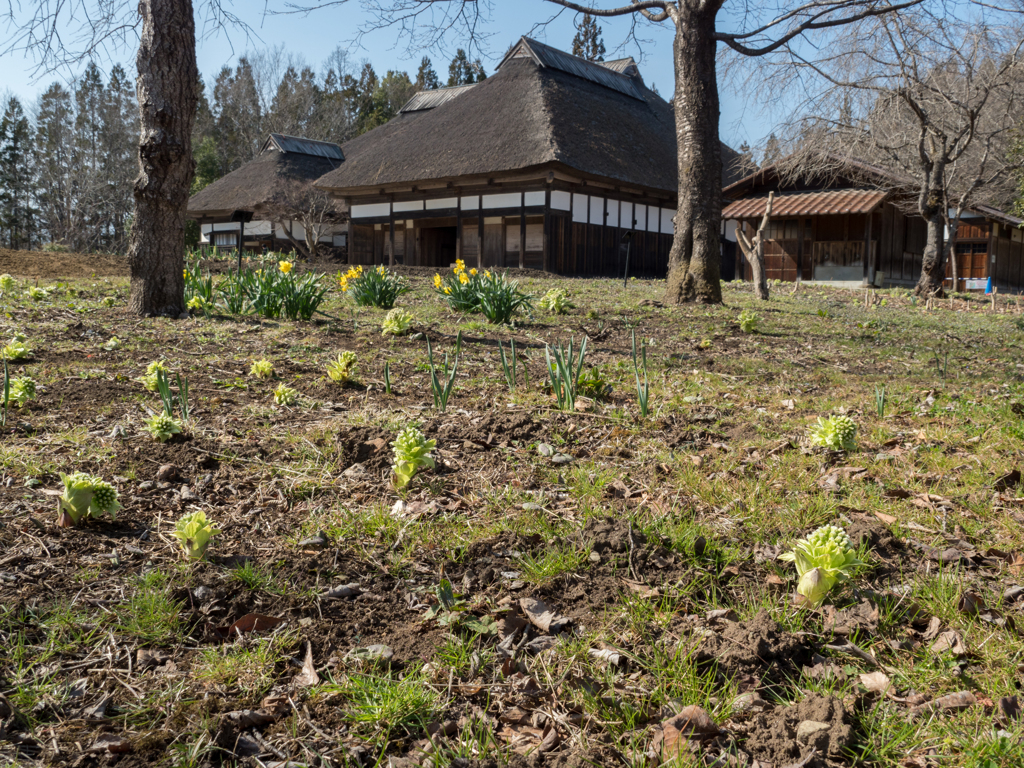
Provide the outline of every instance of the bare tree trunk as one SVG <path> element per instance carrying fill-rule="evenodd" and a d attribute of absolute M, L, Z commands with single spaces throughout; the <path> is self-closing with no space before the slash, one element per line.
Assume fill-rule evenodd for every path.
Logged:
<path fill-rule="evenodd" d="M 958 268 L 958 264 L 955 249 L 951 244 L 947 242 L 948 259 L 951 267 L 952 286 L 951 291 L 954 292 L 959 292 Z"/>
<path fill-rule="evenodd" d="M 673 303 L 696 301 L 703 303 L 721 303 L 720 262 L 721 253 L 720 232 L 721 225 L 722 165 L 719 131 L 720 106 L 716 75 L 715 15 L 719 4 L 680 3 L 674 42 L 675 89 L 674 106 L 678 152 L 678 204 L 675 219 L 675 233 L 669 257 L 666 302 Z"/>
<path fill-rule="evenodd" d="M 281 223 L 280 225 L 290 243 L 293 245 L 294 249 L 308 261 L 310 259 L 310 255 L 299 241 L 296 240 L 291 230 L 291 223 L 287 224 Z"/>
<path fill-rule="evenodd" d="M 940 212 L 936 212 L 926 219 L 927 234 L 925 247 L 922 259 L 922 272 L 914 292 L 919 296 L 941 298 L 943 294 L 943 283 L 945 276 L 945 222 Z"/>
<path fill-rule="evenodd" d="M 185 216 L 190 185 L 194 171 L 191 138 L 197 103 L 199 75 L 196 60 L 193 6 L 191 0 L 139 0 L 138 11 L 143 24 L 137 60 L 138 73 L 136 86 L 140 113 L 139 174 L 134 185 L 135 212 L 129 241 L 128 258 L 131 282 L 130 310 L 138 314 L 178 316 L 185 311 L 183 268 L 185 244 Z"/>
<path fill-rule="evenodd" d="M 770 192 L 766 204 L 765 212 L 753 239 L 748 238 L 740 225 L 736 231 L 738 244 L 751 268 L 752 274 L 752 280 L 757 298 L 767 301 L 770 295 L 764 265 L 764 247 L 765 233 L 771 217 L 774 198 L 774 192 Z"/>

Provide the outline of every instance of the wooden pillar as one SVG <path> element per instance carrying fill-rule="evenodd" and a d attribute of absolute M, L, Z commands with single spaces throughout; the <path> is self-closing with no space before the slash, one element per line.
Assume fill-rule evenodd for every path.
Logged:
<path fill-rule="evenodd" d="M 865 215 L 864 255 L 863 260 L 863 276 L 865 284 L 870 284 L 872 276 L 869 270 L 869 264 L 871 260 L 871 242 L 873 215 L 870 212 Z"/>
<path fill-rule="evenodd" d="M 478 242 L 478 263 L 477 265 L 478 269 L 484 269 L 485 262 L 484 257 L 484 218 L 482 204 L 482 198 L 480 201 L 480 206 L 478 209 L 478 230 L 477 234 Z"/>
<path fill-rule="evenodd" d="M 456 258 L 458 260 L 462 259 L 462 249 L 463 225 L 461 203 L 461 197 L 460 195 L 456 218 L 457 219 Z"/>
<path fill-rule="evenodd" d="M 548 187 L 545 191 L 544 218 L 543 231 L 542 258 L 544 272 L 550 272 L 550 234 L 549 229 L 551 225 L 550 202 L 551 204 L 551 191 Z"/>
<path fill-rule="evenodd" d="M 804 249 L 805 231 L 805 217 L 800 216 L 798 220 L 798 241 L 797 246 L 796 281 L 802 280 L 802 269 L 804 257 L 803 253 Z"/>
<path fill-rule="evenodd" d="M 395 262 L 395 223 L 393 201 L 390 205 L 389 216 L 389 266 L 394 268 Z"/>
<path fill-rule="evenodd" d="M 521 199 L 520 221 L 519 244 L 519 268 L 524 270 L 525 266 L 526 225 L 525 202 L 525 192 L 521 192 Z"/>
<path fill-rule="evenodd" d="M 353 264 L 353 234 L 354 236 L 353 222 L 350 216 L 346 226 L 346 260 L 349 265 Z"/>

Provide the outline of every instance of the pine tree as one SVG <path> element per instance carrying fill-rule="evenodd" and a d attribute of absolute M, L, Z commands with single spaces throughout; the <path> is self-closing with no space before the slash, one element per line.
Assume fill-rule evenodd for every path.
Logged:
<path fill-rule="evenodd" d="M 572 54 L 590 61 L 603 61 L 606 50 L 601 34 L 601 28 L 590 14 L 585 13 L 580 24 L 578 25 L 576 34 L 572 42 Z"/>
<path fill-rule="evenodd" d="M 380 81 L 373 94 L 372 105 L 364 117 L 363 130 L 370 130 L 387 122 L 395 116 L 401 108 L 416 92 L 416 88 L 406 73 L 390 70 Z"/>
<path fill-rule="evenodd" d="M 418 69 L 415 84 L 417 90 L 432 90 L 441 87 L 441 83 L 435 70 L 433 69 L 431 60 L 428 57 L 424 56 Z"/>
<path fill-rule="evenodd" d="M 75 155 L 73 124 L 74 120 L 74 110 L 71 93 L 60 84 L 55 82 L 40 97 L 36 109 L 35 151 L 37 159 L 35 181 L 38 193 L 40 235 L 43 240 L 73 246 L 74 231 L 73 220 L 75 201 L 73 182 Z"/>
<path fill-rule="evenodd" d="M 133 183 L 137 172 L 136 147 L 139 133 L 134 84 L 120 65 L 115 65 L 111 72 L 107 87 L 103 95 L 101 110 L 101 128 L 100 143 L 101 149 L 100 176 L 107 184 L 108 193 L 106 202 L 100 218 L 104 229 L 104 246 L 113 252 L 123 252 L 127 246 L 128 223 L 133 209 Z"/>
<path fill-rule="evenodd" d="M 766 144 L 764 157 L 762 163 L 762 167 L 770 165 L 781 159 L 781 151 L 779 141 L 774 131 L 769 137 Z"/>
<path fill-rule="evenodd" d="M 27 249 L 31 247 L 35 225 L 35 210 L 33 198 L 34 156 L 32 143 L 33 139 L 31 127 L 17 98 L 11 97 L 8 102 L 0 122 L 0 224 L 6 244 L 12 249 Z"/>
<path fill-rule="evenodd" d="M 353 85 L 351 89 L 359 135 L 377 125 L 373 116 L 376 109 L 375 98 L 379 82 L 372 65 L 367 61 L 363 65 L 359 78 Z"/>
<path fill-rule="evenodd" d="M 474 64 L 470 62 L 464 49 L 459 48 L 452 60 L 449 66 L 449 75 L 447 83 L 447 87 L 460 86 L 477 82 Z M 479 60 L 474 63 L 479 65 Z"/>
<path fill-rule="evenodd" d="M 470 66 L 472 77 L 473 78 L 472 82 L 479 83 L 487 79 L 487 74 L 479 58 L 477 58 Z"/>
<path fill-rule="evenodd" d="M 235 169 L 256 156 L 264 139 L 264 121 L 252 68 L 247 58 L 242 56 L 235 69 L 224 67 L 219 74 L 214 85 L 212 110 L 215 121 L 215 137 L 225 173 Z"/>

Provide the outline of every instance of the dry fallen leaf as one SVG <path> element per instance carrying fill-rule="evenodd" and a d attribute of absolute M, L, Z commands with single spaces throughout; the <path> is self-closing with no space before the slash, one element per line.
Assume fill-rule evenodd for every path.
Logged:
<path fill-rule="evenodd" d="M 966 647 L 960 634 L 955 630 L 951 629 L 941 633 L 930 648 L 931 652 L 938 655 L 948 651 L 959 657 L 967 654 Z"/>
<path fill-rule="evenodd" d="M 918 715 L 934 713 L 944 711 L 956 711 L 966 709 L 977 704 L 977 699 L 971 691 L 962 691 L 955 693 L 949 694 L 911 708 L 911 714 Z"/>
<path fill-rule="evenodd" d="M 227 627 L 214 628 L 214 633 L 221 639 L 230 639 L 240 634 L 251 632 L 255 633 L 268 631 L 285 622 L 284 618 L 273 617 L 254 613 L 249 613 Z"/>
<path fill-rule="evenodd" d="M 293 683 L 298 686 L 303 687 L 308 687 L 316 685 L 320 682 L 320 678 L 314 666 L 311 645 L 307 640 L 305 660 L 301 672 L 294 677 Z"/>
<path fill-rule="evenodd" d="M 883 672 L 879 671 L 861 674 L 859 679 L 862 685 L 869 691 L 876 691 L 884 694 L 892 687 L 892 683 L 889 677 Z"/>
<path fill-rule="evenodd" d="M 542 601 L 534 598 L 521 598 L 520 605 L 524 613 L 532 624 L 546 633 L 556 634 L 569 626 L 572 620 L 556 613 Z"/>

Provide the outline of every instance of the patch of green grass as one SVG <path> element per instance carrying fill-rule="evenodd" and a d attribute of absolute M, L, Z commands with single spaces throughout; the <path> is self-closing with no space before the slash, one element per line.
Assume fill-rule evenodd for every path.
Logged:
<path fill-rule="evenodd" d="M 168 576 L 160 571 L 149 571 L 137 581 L 134 592 L 127 602 L 118 607 L 116 612 L 117 620 L 117 630 L 142 642 L 155 645 L 169 645 L 183 638 L 185 628 L 181 616 L 183 604 L 171 598 Z"/>
<path fill-rule="evenodd" d="M 337 701 L 342 718 L 352 724 L 368 741 L 381 746 L 404 736 L 420 734 L 428 723 L 437 718 L 443 707 L 442 695 L 429 683 L 421 668 L 411 667 L 400 678 L 384 673 L 349 673 L 335 685 L 323 687 L 322 692 L 335 694 L 331 698 Z"/>

